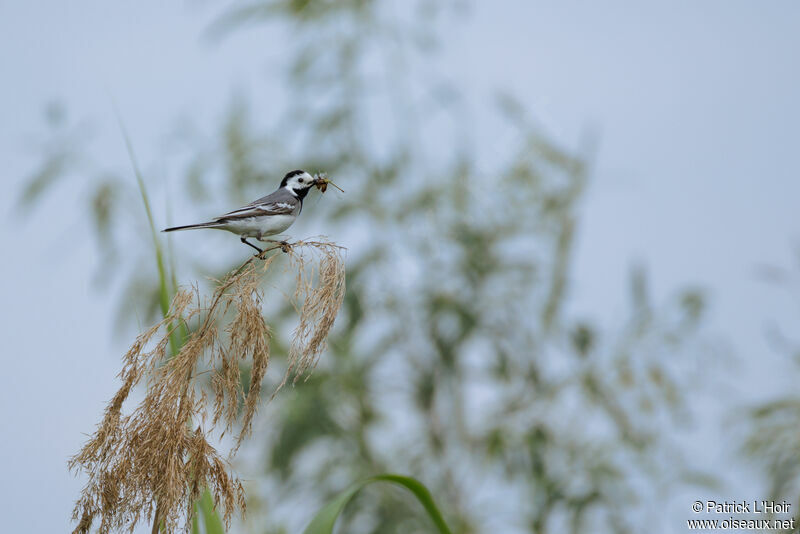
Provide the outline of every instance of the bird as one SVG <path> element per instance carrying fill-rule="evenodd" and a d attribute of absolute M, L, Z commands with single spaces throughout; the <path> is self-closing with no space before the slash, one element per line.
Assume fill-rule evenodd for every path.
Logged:
<path fill-rule="evenodd" d="M 284 176 L 277 190 L 242 207 L 203 223 L 171 227 L 161 231 L 168 232 L 207 228 L 225 230 L 240 236 L 240 241 L 257 250 L 260 255 L 265 251 L 250 242 L 246 238 L 252 238 L 262 241 L 270 241 L 263 238 L 282 233 L 292 225 L 302 210 L 304 199 L 313 186 L 320 186 L 321 191 L 328 181 L 323 177 L 314 177 L 304 170 L 293 170 Z M 285 242 L 280 243 L 285 246 Z"/>

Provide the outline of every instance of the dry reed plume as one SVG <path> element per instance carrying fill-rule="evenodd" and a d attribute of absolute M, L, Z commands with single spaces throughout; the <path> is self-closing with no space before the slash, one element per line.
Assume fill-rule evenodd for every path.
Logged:
<path fill-rule="evenodd" d="M 89 478 L 74 509 L 75 533 L 87 533 L 99 518 L 98 533 L 134 528 L 141 521 L 163 522 L 167 532 L 189 528 L 196 500 L 206 486 L 210 490 L 227 526 L 234 512 L 245 513 L 244 489 L 227 462 L 205 437 L 214 431 L 221 435 L 241 423 L 230 457 L 234 454 L 251 430 L 270 356 L 270 330 L 261 313 L 263 294 L 259 287 L 262 274 L 268 270 L 277 256 L 263 253 L 221 280 L 205 304 L 196 288 L 177 292 L 165 319 L 140 335 L 125 355 L 120 388 L 108 404 L 98 429 L 69 464 L 72 470 L 85 472 Z M 291 342 L 287 370 L 278 388 L 312 370 L 325 346 L 325 341 L 344 297 L 345 276 L 340 247 L 326 241 L 305 241 L 282 247 L 290 259 L 290 268 L 296 272 L 296 291 L 293 298 L 301 319 Z M 128 416 L 121 410 L 132 389 L 142 382 L 146 385 L 145 397 Z M 177 355 L 168 355 L 170 336 L 189 331 Z M 240 363 L 250 361 L 250 378 L 246 393 L 242 386 Z M 209 374 L 214 399 L 206 395 L 201 380 Z M 309 267 L 308 253 L 319 260 L 317 268 Z"/>

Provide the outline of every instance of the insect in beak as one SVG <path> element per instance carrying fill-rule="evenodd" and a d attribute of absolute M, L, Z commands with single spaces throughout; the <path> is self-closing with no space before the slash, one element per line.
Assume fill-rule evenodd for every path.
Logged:
<path fill-rule="evenodd" d="M 321 174 L 316 175 L 314 184 L 322 193 L 326 192 L 328 184 L 332 185 L 334 187 L 344 193 L 344 190 L 331 181 L 327 178 L 327 174 L 323 173 L 319 173 Z"/>

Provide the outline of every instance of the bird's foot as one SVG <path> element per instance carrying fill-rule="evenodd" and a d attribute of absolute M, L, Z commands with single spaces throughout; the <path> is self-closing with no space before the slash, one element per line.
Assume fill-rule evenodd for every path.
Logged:
<path fill-rule="evenodd" d="M 267 243 L 274 243 L 275 245 L 268 248 L 261 252 L 266 252 L 274 249 L 279 248 L 285 253 L 290 253 L 292 246 L 292 244 L 285 240 L 279 240 L 267 239 L 261 238 L 260 241 Z"/>

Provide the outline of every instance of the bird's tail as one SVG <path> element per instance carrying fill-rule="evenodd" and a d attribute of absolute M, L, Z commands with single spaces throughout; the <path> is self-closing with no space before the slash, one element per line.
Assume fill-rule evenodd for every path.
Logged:
<path fill-rule="evenodd" d="M 188 225 L 172 227 L 162 230 L 162 232 L 167 232 L 187 230 L 193 229 L 214 228 L 220 226 L 221 223 L 217 222 L 208 222 L 204 223 Z"/>

